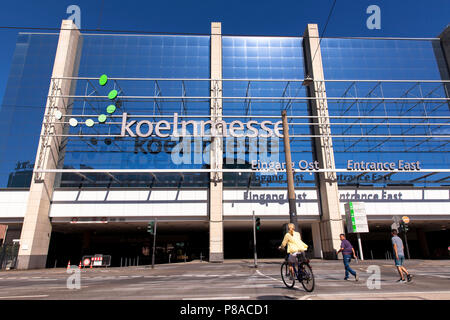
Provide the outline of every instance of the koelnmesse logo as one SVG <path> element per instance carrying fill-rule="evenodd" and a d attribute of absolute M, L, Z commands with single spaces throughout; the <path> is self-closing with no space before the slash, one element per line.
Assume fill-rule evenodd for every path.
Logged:
<path fill-rule="evenodd" d="M 199 137 L 205 137 L 209 136 L 214 137 L 255 138 L 268 138 L 275 137 L 282 138 L 282 121 L 273 122 L 269 120 L 265 120 L 260 122 L 252 120 L 245 122 L 239 120 L 235 120 L 228 123 L 221 119 L 201 121 L 196 121 L 192 120 L 186 121 L 178 121 L 178 114 L 174 113 L 172 122 L 165 120 L 160 120 L 155 123 L 148 120 L 128 120 L 129 116 L 125 111 L 122 116 L 121 136 L 137 137 L 146 138 L 153 135 L 161 138 L 174 137 L 184 137 L 188 136 Z M 106 114 L 100 114 L 98 117 L 98 123 L 105 123 L 108 117 L 107 115 L 112 115 L 116 110 L 117 100 L 114 104 L 110 104 L 106 109 Z M 108 93 L 108 99 L 114 102 L 118 96 L 118 91 L 114 89 Z M 99 84 L 104 87 L 108 81 L 107 75 L 103 74 L 99 79 Z M 83 123 L 88 127 L 93 127 L 96 122 L 92 119 L 88 118 Z M 68 123 L 74 128 L 79 124 L 77 118 L 71 118 Z M 187 130 L 189 125 L 192 130 Z M 179 126 L 181 126 L 181 130 L 179 132 Z"/>
<path fill-rule="evenodd" d="M 279 172 L 285 170 L 284 163 L 280 162 L 280 140 L 283 136 L 282 121 L 273 122 L 268 120 L 258 121 L 251 120 L 246 122 L 235 120 L 228 123 L 221 119 L 201 121 L 189 120 L 179 120 L 178 114 L 174 112 L 172 121 L 162 120 L 154 122 L 147 120 L 129 120 L 134 117 L 129 115 L 122 111 L 120 133 L 115 135 L 120 139 L 128 137 L 134 139 L 134 153 L 154 154 L 160 152 L 162 148 L 162 142 L 154 139 L 171 139 L 166 142 L 165 152 L 171 154 L 172 162 L 177 165 L 182 164 L 209 164 L 211 143 L 214 137 L 223 137 L 223 150 L 227 164 L 251 164 L 251 169 L 261 173 Z M 347 160 L 347 171 L 421 171 L 421 161 L 411 161 L 399 160 L 395 162 L 359 161 Z M 106 112 L 98 115 L 97 119 L 99 124 L 105 123 L 115 112 L 120 105 L 118 97 L 119 93 L 116 89 L 111 89 L 107 96 L 111 103 L 106 108 Z M 294 168 L 298 163 L 298 171 L 315 171 L 320 170 L 319 161 L 311 161 L 301 160 L 291 164 Z M 100 86 L 105 86 L 108 82 L 107 74 L 103 74 L 99 79 Z M 88 127 L 93 127 L 96 123 L 91 117 L 83 122 Z M 69 125 L 75 128 L 79 123 L 76 118 L 70 118 Z M 158 145 L 156 151 L 152 147 L 154 141 Z M 147 142 L 147 151 L 142 146 Z M 144 117 L 153 117 L 149 115 Z"/>
<path fill-rule="evenodd" d="M 106 110 L 106 114 L 102 114 L 98 115 L 98 119 L 97 117 L 99 123 L 105 123 L 108 117 L 107 115 L 112 115 L 116 110 L 116 104 L 111 104 L 107 106 Z M 113 101 L 117 98 L 118 94 L 117 90 L 114 89 L 109 92 L 108 97 L 109 100 Z M 99 79 L 99 83 L 101 86 L 105 86 L 108 82 L 108 78 L 106 74 L 103 74 Z M 95 121 L 94 120 L 89 118 L 85 120 L 84 124 L 88 127 L 93 127 L 95 123 Z M 70 118 L 69 122 L 70 126 L 75 127 L 79 124 L 78 120 L 75 118 Z"/>

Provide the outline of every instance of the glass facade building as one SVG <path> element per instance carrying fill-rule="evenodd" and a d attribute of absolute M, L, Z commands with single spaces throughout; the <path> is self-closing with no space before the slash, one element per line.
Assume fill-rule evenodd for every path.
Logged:
<path fill-rule="evenodd" d="M 321 44 L 326 89 L 331 120 L 336 168 L 345 168 L 348 160 L 357 159 L 368 161 L 420 161 L 425 169 L 445 169 L 449 167 L 449 147 L 445 119 L 449 114 L 448 101 L 438 99 L 447 97 L 447 88 L 442 81 L 448 79 L 448 69 L 439 40 L 410 40 L 332 39 L 324 38 Z M 119 95 L 149 97 L 145 99 L 122 99 L 120 108 L 133 115 L 157 114 L 172 117 L 174 113 L 209 117 L 210 36 L 156 35 L 107 35 L 83 34 L 76 91 L 71 113 L 83 116 L 103 114 L 108 104 L 107 99 L 95 99 L 96 95 L 107 95 L 109 89 L 120 88 Z M 250 121 L 253 116 L 279 117 L 281 110 L 288 110 L 288 116 L 309 116 L 308 102 L 298 98 L 307 97 L 306 87 L 301 84 L 305 74 L 302 38 L 224 36 L 222 40 L 223 50 L 223 92 L 224 98 L 223 113 L 229 121 L 238 119 Z M 0 185 L 4 188 L 28 188 L 46 99 L 58 34 L 47 34 L 20 33 L 1 110 Z M 208 166 L 207 160 L 199 164 L 177 166 L 171 163 L 169 149 L 174 143 L 169 139 L 151 142 L 150 153 L 143 141 L 69 137 L 61 168 L 125 169 L 152 168 L 200 168 Z M 313 161 L 310 119 L 291 120 L 292 150 L 294 161 L 304 160 Z M 419 179 L 419 174 L 395 174 L 385 179 L 369 182 L 373 185 L 448 185 L 446 174 L 438 172 L 427 179 Z M 125 175 L 120 179 L 112 184 L 119 187 L 146 186 L 152 183 L 152 177 Z M 83 184 L 87 187 L 109 184 L 109 178 L 96 179 L 101 182 L 96 184 L 71 174 L 63 174 L 60 187 Z M 285 186 L 285 178 L 262 179 L 256 175 L 250 180 L 253 186 Z M 207 186 L 208 175 L 194 174 L 181 183 L 186 186 Z M 70 134 L 108 134 L 108 129 L 97 126 L 93 128 L 70 128 Z M 248 176 L 229 173 L 226 177 L 226 186 L 246 185 Z M 102 74 L 121 79 L 102 88 L 94 79 Z M 363 177 L 341 175 L 340 185 L 364 183 Z M 155 186 L 169 186 L 180 177 L 160 173 L 162 178 Z M 297 185 L 314 185 L 314 177 L 297 180 Z M 283 147 L 280 143 L 279 160 L 284 159 Z M 271 100 L 257 100 L 258 97 L 271 97 Z M 248 152 L 244 163 L 250 164 Z M 272 118 L 257 118 L 260 122 Z M 171 101 L 163 97 L 175 97 Z"/>
<path fill-rule="evenodd" d="M 298 209 L 305 222 L 324 218 L 324 181 L 334 185 L 341 204 L 349 199 L 345 194 L 368 193 L 390 193 L 439 192 L 440 215 L 450 216 L 446 194 L 450 185 L 450 143 L 449 57 L 443 46 L 443 38 L 417 39 L 322 38 L 316 51 L 308 48 L 306 37 L 220 36 L 220 59 L 213 58 L 213 35 L 151 35 L 82 33 L 79 38 L 72 77 L 52 77 L 59 38 L 59 33 L 19 33 L 10 73 L 0 112 L 0 192 L 27 190 L 37 181 L 32 171 L 40 168 L 42 147 L 38 142 L 49 137 L 57 141 L 58 152 L 53 155 L 55 179 L 53 204 L 58 202 L 63 192 L 82 191 L 102 192 L 111 190 L 126 193 L 150 191 L 146 199 L 136 198 L 132 204 L 150 202 L 152 191 L 168 194 L 191 190 L 205 201 L 204 223 L 211 215 L 212 183 L 219 183 L 223 197 L 224 217 L 230 216 L 229 230 L 237 229 L 254 208 L 255 203 L 239 210 L 240 203 L 251 200 L 272 210 L 267 216 L 273 220 L 272 231 L 276 229 L 277 204 L 286 203 L 285 193 L 287 182 L 285 170 L 254 170 L 254 163 L 283 163 L 285 159 L 283 139 L 275 135 L 276 122 L 281 121 L 281 112 L 286 111 L 289 130 L 292 161 L 297 166 L 294 181 L 296 192 L 304 195 Z M 197 126 L 212 119 L 212 114 L 217 113 L 226 126 L 239 121 L 245 124 L 236 131 L 246 136 L 252 130 L 244 125 L 253 121 L 258 130 L 256 137 L 223 137 L 219 150 L 213 148 L 212 127 L 206 125 L 206 134 L 195 136 Z M 145 134 L 133 136 L 124 129 L 128 120 L 137 122 L 128 128 L 136 133 L 138 121 L 145 120 L 142 131 L 156 128 L 158 122 L 174 125 L 176 116 L 181 131 L 181 121 L 186 121 L 187 136 Z M 60 133 L 47 134 L 45 125 L 52 102 L 59 97 L 66 99 L 65 112 L 54 117 L 54 124 L 62 128 Z M 356 162 L 394 163 L 398 167 L 382 170 L 369 169 L 351 170 L 349 165 Z M 118 218 L 141 216 L 143 222 L 150 218 L 134 207 L 126 207 L 123 197 L 124 215 L 116 214 Z M 391 224 L 374 209 L 370 214 L 385 227 Z M 58 90 L 64 82 L 72 85 L 70 94 L 61 94 Z M 400 163 L 416 163 L 417 167 L 409 170 L 397 170 Z M 58 210 L 52 208 L 53 221 L 66 221 L 69 216 L 57 215 Z M 213 179 L 218 157 L 223 179 Z M 323 79 L 312 77 L 314 73 L 309 64 L 323 71 Z M 222 76 L 219 80 L 211 76 L 217 61 Z M 263 122 L 269 123 L 273 135 L 264 137 Z M 180 204 L 173 219 L 188 215 Z M 113 217 L 113 209 L 99 209 L 103 217 Z M 328 147 L 323 145 L 325 130 L 330 130 Z M 317 231 L 312 226 L 305 229 L 307 237 Z M 323 108 L 324 117 L 314 115 L 317 108 Z M 158 209 L 151 207 L 152 216 L 158 216 Z M 334 160 L 324 165 L 321 153 L 323 157 Z M 299 168 L 315 163 L 317 168 Z M 164 195 L 156 201 L 165 205 Z M 80 209 L 78 218 L 88 216 Z M 102 83 L 101 75 L 107 75 L 108 80 Z M 443 224 L 447 225 L 450 220 L 442 217 Z"/>

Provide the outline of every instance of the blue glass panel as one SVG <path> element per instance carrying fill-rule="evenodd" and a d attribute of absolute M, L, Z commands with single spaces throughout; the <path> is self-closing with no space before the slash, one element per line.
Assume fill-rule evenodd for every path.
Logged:
<path fill-rule="evenodd" d="M 130 115 L 166 115 L 165 120 L 172 121 L 173 113 L 208 116 L 210 107 L 207 99 L 202 102 L 182 101 L 178 98 L 169 101 L 160 99 L 127 99 L 132 96 L 148 97 L 159 96 L 209 96 L 209 81 L 113 80 L 113 78 L 162 78 L 209 79 L 209 36 L 111 35 L 84 35 L 84 39 L 79 71 L 79 77 L 98 77 L 105 73 L 111 79 L 105 87 L 99 86 L 97 81 L 77 80 L 76 96 L 93 95 L 93 98 L 82 99 L 78 98 L 73 102 L 72 114 L 77 116 L 79 121 L 84 121 L 92 115 L 106 114 L 106 108 L 111 102 L 106 99 L 96 99 L 95 96 L 107 96 L 110 90 L 115 89 L 119 91 L 119 96 L 127 96 L 119 99 L 115 102 L 118 111 L 114 114 L 126 112 Z M 202 168 L 205 163 L 197 163 L 177 165 L 172 161 L 169 150 L 173 143 L 170 139 L 153 138 L 136 140 L 132 138 L 110 139 L 100 138 L 82 139 L 74 137 L 69 139 L 63 164 L 67 168 L 130 169 L 153 168 L 151 169 Z M 94 183 L 84 180 L 82 185 L 116 185 L 117 180 L 122 181 L 121 186 L 162 186 L 166 187 L 189 186 L 207 186 L 209 174 L 196 174 L 116 175 L 114 179 L 104 174 L 88 176 Z M 84 125 L 69 129 L 70 134 L 81 132 L 85 135 L 105 135 L 117 133 L 119 125 L 110 124 L 113 122 L 120 123 L 121 119 L 109 117 L 106 124 L 96 124 L 91 129 Z M 62 176 L 61 186 L 72 186 L 84 178 L 66 174 Z M 158 121 L 164 118 L 152 119 Z"/>
<path fill-rule="evenodd" d="M 25 188 L 29 186 L 38 144 L 41 127 L 56 49 L 58 38 L 57 34 L 21 34 L 18 37 L 6 89 L 0 111 L 0 188 Z"/>
<path fill-rule="evenodd" d="M 363 82 L 353 81 L 339 82 L 327 81 L 326 86 L 330 116 L 395 117 L 401 118 L 366 118 L 361 119 L 337 118 L 333 119 L 332 134 L 337 135 L 351 135 L 360 137 L 333 138 L 336 168 L 346 168 L 348 160 L 385 162 L 390 161 L 420 161 L 423 169 L 448 169 L 450 165 L 450 147 L 448 138 L 431 137 L 431 135 L 448 134 L 448 119 L 424 119 L 428 116 L 450 116 L 449 105 L 443 98 L 447 98 L 446 86 L 438 81 L 449 79 L 448 70 L 439 40 L 380 40 L 358 39 L 322 39 L 321 45 L 325 79 L 330 80 L 389 80 L 378 82 Z M 403 185 L 449 185 L 449 179 L 445 173 L 435 174 L 422 179 L 424 173 L 399 173 L 395 174 L 383 174 L 375 179 L 369 179 L 370 174 L 362 175 L 340 174 L 341 179 L 340 184 Z M 401 138 L 382 137 L 384 135 L 403 135 Z M 347 98 L 347 100 L 331 99 L 339 97 Z M 380 137 L 366 137 L 369 135 L 377 135 Z M 400 80 L 395 83 L 390 80 Z M 362 98 L 355 101 L 355 97 Z"/>
<path fill-rule="evenodd" d="M 293 97 L 307 97 L 307 92 L 300 82 L 304 77 L 304 68 L 302 38 L 262 37 L 247 37 L 227 36 L 222 38 L 223 52 L 223 78 L 230 80 L 223 83 L 223 93 L 226 98 L 223 103 L 223 115 L 236 117 L 226 118 L 230 122 L 236 119 L 243 121 L 269 121 L 276 122 L 281 120 L 281 110 L 287 110 L 288 116 L 302 116 L 309 115 L 308 104 L 286 98 Z M 277 175 L 272 174 L 266 175 L 256 174 L 249 185 L 249 175 L 224 174 L 224 187 L 240 187 L 250 185 L 254 187 L 286 187 L 286 175 L 282 173 Z M 291 145 L 292 160 L 296 162 L 302 160 L 313 161 L 312 144 L 311 138 L 303 138 L 292 138 Z M 315 176 L 307 174 L 297 174 L 296 179 L 296 186 L 315 186 Z M 307 118 L 302 125 L 290 125 L 290 135 L 311 134 Z M 279 149 L 278 157 L 270 158 L 274 161 L 285 162 L 283 139 L 278 139 Z M 234 165 L 228 164 L 227 168 L 239 167 L 248 169 L 251 156 L 248 152 L 245 156 L 245 164 Z M 268 100 L 253 100 L 258 97 L 279 97 L 285 99 L 280 101 Z M 269 158 L 273 153 L 268 153 Z M 294 82 L 288 80 L 300 80 Z M 252 100 L 246 98 L 252 96 Z M 296 119 L 296 123 L 302 122 Z M 252 118 L 257 116 L 262 118 Z M 233 97 L 237 99 L 228 99 Z"/>

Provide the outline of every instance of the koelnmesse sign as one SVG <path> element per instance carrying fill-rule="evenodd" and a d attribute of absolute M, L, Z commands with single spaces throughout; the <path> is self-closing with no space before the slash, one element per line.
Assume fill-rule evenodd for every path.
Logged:
<path fill-rule="evenodd" d="M 249 121 L 244 123 L 238 120 L 228 123 L 223 120 L 211 121 L 213 120 L 201 121 L 196 121 L 192 120 L 179 122 L 177 113 L 173 113 L 173 124 L 166 120 L 161 120 L 155 123 L 149 120 L 128 120 L 128 114 L 123 112 L 122 117 L 121 136 L 139 137 L 144 138 L 154 135 L 161 138 L 174 137 L 184 137 L 192 134 L 187 131 L 190 124 L 193 137 L 203 137 L 207 136 L 209 131 L 210 136 L 219 137 L 227 137 L 229 136 L 237 138 L 247 137 L 252 138 L 259 137 L 266 138 L 275 136 L 281 138 L 284 136 L 279 132 L 282 128 L 282 121 L 275 122 L 269 121 L 263 121 L 260 123 L 256 121 Z M 179 125 L 181 125 L 181 130 L 179 130 Z"/>
<path fill-rule="evenodd" d="M 268 120 L 264 120 L 260 122 L 252 120 L 245 122 L 235 120 L 228 123 L 222 119 L 212 120 L 196 120 L 180 121 L 178 113 L 173 113 L 173 120 L 170 115 L 163 117 L 169 120 L 151 121 L 156 115 L 135 115 L 134 118 L 126 112 L 122 112 L 121 119 L 120 135 L 115 135 L 114 140 L 130 137 L 135 141 L 134 153 L 155 154 L 162 152 L 170 153 L 173 164 L 191 164 L 193 154 L 195 164 L 209 163 L 209 150 L 212 137 L 224 137 L 224 153 L 227 159 L 226 164 L 232 164 L 236 158 L 237 164 L 251 163 L 251 169 L 264 174 L 286 170 L 286 163 L 277 161 L 280 155 L 279 140 L 283 137 L 282 121 L 273 122 Z M 421 171 L 421 165 L 419 161 L 411 161 L 399 160 L 395 162 L 383 162 L 347 160 L 347 171 Z M 119 94 L 114 84 L 114 89 L 109 92 L 108 99 L 113 103 L 106 107 L 106 113 L 98 115 L 98 125 L 106 123 L 121 106 Z M 294 169 L 313 172 L 321 169 L 318 161 L 301 160 L 291 164 Z M 104 87 L 108 82 L 108 77 L 104 74 L 99 79 L 99 84 Z M 69 118 L 69 126 L 76 127 L 79 123 L 77 118 Z M 96 123 L 93 119 L 89 118 L 83 122 L 88 127 L 93 127 Z M 59 121 L 62 117 L 62 113 L 58 111 L 54 115 Z M 194 149 L 190 146 L 194 137 Z M 165 142 L 163 149 L 162 141 L 171 139 Z M 248 154 L 248 162 L 245 161 Z"/>

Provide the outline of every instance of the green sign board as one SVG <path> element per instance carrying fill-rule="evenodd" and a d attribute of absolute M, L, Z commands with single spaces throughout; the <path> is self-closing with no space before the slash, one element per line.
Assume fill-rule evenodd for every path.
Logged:
<path fill-rule="evenodd" d="M 364 203 L 362 202 L 349 202 L 345 204 L 345 208 L 347 227 L 347 233 L 365 233 L 369 232 L 367 218 Z"/>

